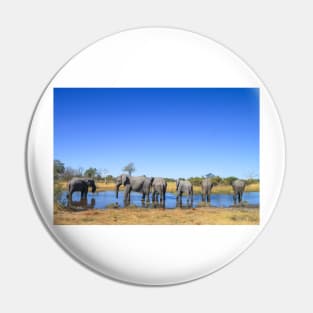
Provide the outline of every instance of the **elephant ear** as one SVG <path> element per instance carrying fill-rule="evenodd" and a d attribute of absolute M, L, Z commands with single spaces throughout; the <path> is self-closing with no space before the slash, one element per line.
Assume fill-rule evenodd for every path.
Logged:
<path fill-rule="evenodd" d="M 88 187 L 89 185 L 89 180 L 87 179 L 83 179 L 85 180 L 81 180 L 81 183 L 86 186 Z"/>
<path fill-rule="evenodd" d="M 88 186 L 91 186 L 92 185 L 92 181 L 93 180 L 89 179 L 87 181 Z"/>
<path fill-rule="evenodd" d="M 178 180 L 176 180 L 176 190 L 178 190 L 179 185 L 180 181 Z"/>
<path fill-rule="evenodd" d="M 150 185 L 151 183 L 151 186 L 154 180 L 154 177 L 151 177 Z"/>
<path fill-rule="evenodd" d="M 125 185 L 129 183 L 129 179 L 128 175 L 122 175 L 122 184 Z"/>

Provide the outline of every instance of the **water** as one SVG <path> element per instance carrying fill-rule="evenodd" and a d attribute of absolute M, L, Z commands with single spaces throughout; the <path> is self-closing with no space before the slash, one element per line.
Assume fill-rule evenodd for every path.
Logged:
<path fill-rule="evenodd" d="M 80 201 L 80 193 L 78 192 L 73 193 L 72 206 L 87 208 L 105 209 L 109 206 L 113 206 L 116 202 L 115 191 L 101 191 L 93 194 L 89 192 L 87 197 L 87 201 Z M 213 207 L 228 207 L 233 206 L 233 198 L 232 194 L 211 194 L 211 201 L 210 205 Z M 255 207 L 259 206 L 259 192 L 245 192 L 243 195 L 243 202 L 247 203 L 249 206 L 253 206 Z M 142 203 L 141 199 L 142 195 L 140 193 L 132 192 L 131 195 L 131 204 L 135 205 L 139 207 L 153 207 L 152 203 L 148 204 L 146 203 Z M 165 208 L 171 209 L 176 207 L 176 194 L 172 193 L 166 193 L 166 197 Z M 67 192 L 62 192 L 59 199 L 59 202 L 67 206 L 68 204 Z M 197 205 L 201 200 L 201 194 L 196 194 L 193 198 L 193 207 L 197 207 Z M 118 206 L 120 207 L 124 207 L 123 197 L 124 199 L 123 191 L 119 191 Z M 186 199 L 183 195 L 182 204 L 183 207 L 187 206 Z M 150 202 L 151 200 L 151 193 L 150 195 Z"/>

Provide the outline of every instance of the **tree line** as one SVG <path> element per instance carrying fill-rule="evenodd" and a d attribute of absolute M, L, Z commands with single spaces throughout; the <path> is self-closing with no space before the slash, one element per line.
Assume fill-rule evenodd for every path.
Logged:
<path fill-rule="evenodd" d="M 67 166 L 59 160 L 54 160 L 54 180 L 69 180 L 74 177 L 87 177 L 92 178 L 96 180 L 103 180 L 107 183 L 111 183 L 115 182 L 115 177 L 108 174 L 108 169 L 99 169 L 91 167 L 87 168 L 86 170 L 81 167 L 77 169 Z M 238 178 L 234 176 L 224 177 L 217 176 L 211 173 L 201 176 L 191 177 L 187 178 L 181 177 L 178 179 L 187 179 L 195 186 L 200 186 L 203 179 L 206 178 L 211 178 L 212 182 L 216 184 L 229 185 Z M 136 169 L 134 163 L 132 162 L 122 168 L 122 171 L 127 172 L 131 176 Z M 258 183 L 260 179 L 251 177 L 245 180 L 247 184 Z M 175 178 L 171 178 L 165 177 L 165 182 L 174 182 L 177 180 Z"/>

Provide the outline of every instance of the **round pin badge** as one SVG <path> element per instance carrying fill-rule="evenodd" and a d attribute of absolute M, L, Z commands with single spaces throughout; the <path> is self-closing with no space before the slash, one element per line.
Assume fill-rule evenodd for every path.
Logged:
<path fill-rule="evenodd" d="M 234 53 L 217 42 L 189 31 L 167 28 L 141 28 L 118 33 L 97 41 L 70 59 L 56 74 L 41 95 L 30 125 L 27 146 L 27 172 L 34 203 L 46 227 L 59 244 L 75 259 L 88 268 L 107 277 L 129 283 L 147 285 L 164 285 L 182 283 L 205 276 L 223 267 L 237 257 L 251 244 L 267 223 L 278 200 L 284 174 L 285 152 L 283 133 L 278 113 L 267 89 L 254 72 Z"/>

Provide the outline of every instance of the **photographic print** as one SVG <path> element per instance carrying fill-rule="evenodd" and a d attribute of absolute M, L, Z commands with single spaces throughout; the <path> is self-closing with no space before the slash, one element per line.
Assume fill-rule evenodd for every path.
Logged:
<path fill-rule="evenodd" d="M 260 119 L 259 88 L 54 88 L 54 224 L 63 225 L 249 225 L 258 225 L 260 214 L 260 184 L 259 173 Z"/>

